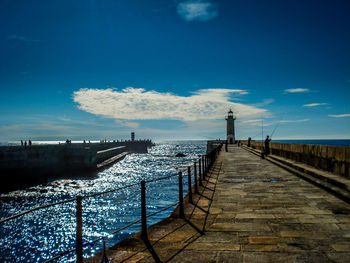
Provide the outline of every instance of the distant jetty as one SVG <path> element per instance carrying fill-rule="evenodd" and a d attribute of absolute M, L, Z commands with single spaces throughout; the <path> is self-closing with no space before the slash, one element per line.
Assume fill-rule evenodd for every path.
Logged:
<path fill-rule="evenodd" d="M 2 192 L 14 189 L 20 186 L 33 184 L 46 181 L 60 177 L 65 177 L 69 178 L 76 177 L 84 177 L 84 174 L 88 175 L 87 171 L 94 171 L 121 159 L 129 153 L 147 153 L 147 149 L 153 145 L 152 140 L 130 140 L 126 141 L 119 141 L 95 143 L 68 143 L 53 145 L 10 146 L 0 146 L 0 173 L 7 178 L 3 178 L 0 190 Z"/>

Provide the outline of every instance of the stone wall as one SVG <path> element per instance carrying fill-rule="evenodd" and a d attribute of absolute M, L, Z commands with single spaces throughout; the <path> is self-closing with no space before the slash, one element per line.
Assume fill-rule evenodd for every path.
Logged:
<path fill-rule="evenodd" d="M 320 169 L 344 176 L 350 178 L 350 147 L 340 146 L 315 145 L 307 144 L 302 144 L 282 143 L 274 142 L 270 144 L 271 153 L 282 157 L 290 159 L 295 161 L 304 163 L 314 167 Z M 263 146 L 262 142 L 251 141 L 251 147 L 257 149 L 261 150 Z M 247 145 L 247 141 L 241 141 L 242 144 Z"/>
<path fill-rule="evenodd" d="M 126 146 L 118 146 L 120 147 L 115 147 L 100 151 L 97 152 L 96 159 L 95 163 L 98 164 L 121 153 L 125 151 L 126 151 Z"/>
<path fill-rule="evenodd" d="M 220 144 L 225 144 L 226 140 L 208 140 L 207 142 L 207 146 L 206 153 L 210 153 L 213 149 L 217 148 Z"/>

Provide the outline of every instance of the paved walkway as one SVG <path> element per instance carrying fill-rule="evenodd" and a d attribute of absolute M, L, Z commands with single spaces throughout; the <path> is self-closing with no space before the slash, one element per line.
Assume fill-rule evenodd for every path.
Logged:
<path fill-rule="evenodd" d="M 204 236 L 182 219 L 170 218 L 150 228 L 149 232 L 150 240 L 160 258 L 164 262 L 318 262 L 350 262 L 350 205 L 288 172 L 253 154 L 235 146 L 229 146 L 229 152 L 222 151 L 213 169 L 209 180 L 201 195 L 196 195 L 194 199 L 197 207 L 190 204 L 186 205 L 185 213 L 188 220 L 200 230 L 205 230 Z M 123 261 L 132 262 L 154 262 L 152 257 L 137 237 L 133 237 L 110 249 L 107 254 L 115 262 Z M 209 214 L 205 213 L 209 208 Z"/>

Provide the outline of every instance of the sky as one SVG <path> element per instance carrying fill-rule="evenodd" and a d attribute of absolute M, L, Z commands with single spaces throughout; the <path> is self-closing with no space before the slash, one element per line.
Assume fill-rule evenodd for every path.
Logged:
<path fill-rule="evenodd" d="M 127 139 L 133 130 L 138 138 L 149 138 L 155 140 L 190 139 L 214 139 L 226 137 L 226 115 L 231 107 L 236 116 L 235 127 L 237 139 L 258 138 L 271 134 L 273 139 L 350 139 L 350 18 L 350 2 L 346 0 L 299 0 L 291 1 L 269 0 L 103 0 L 1 0 L 0 5 L 0 141 L 28 139 L 37 140 L 71 140 Z"/>

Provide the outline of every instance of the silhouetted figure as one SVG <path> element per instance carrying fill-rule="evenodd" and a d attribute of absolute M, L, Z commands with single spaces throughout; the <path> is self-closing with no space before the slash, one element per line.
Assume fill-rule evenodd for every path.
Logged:
<path fill-rule="evenodd" d="M 269 136 L 267 136 L 264 143 L 265 144 L 264 155 L 266 155 L 270 154 L 270 149 L 269 144 L 271 140 L 270 138 L 269 140 Z"/>
<path fill-rule="evenodd" d="M 24 146 L 26 147 L 27 145 L 27 141 L 25 140 Z"/>
<path fill-rule="evenodd" d="M 247 146 L 250 147 L 251 145 L 251 137 L 248 138 L 248 142 Z"/>
<path fill-rule="evenodd" d="M 228 141 L 226 139 L 225 144 L 225 152 L 228 152 Z"/>
<path fill-rule="evenodd" d="M 24 144 L 22 139 L 21 142 L 21 146 L 25 145 Z"/>
<path fill-rule="evenodd" d="M 29 146 L 33 145 L 32 144 L 31 140 L 29 140 L 28 143 Z"/>

